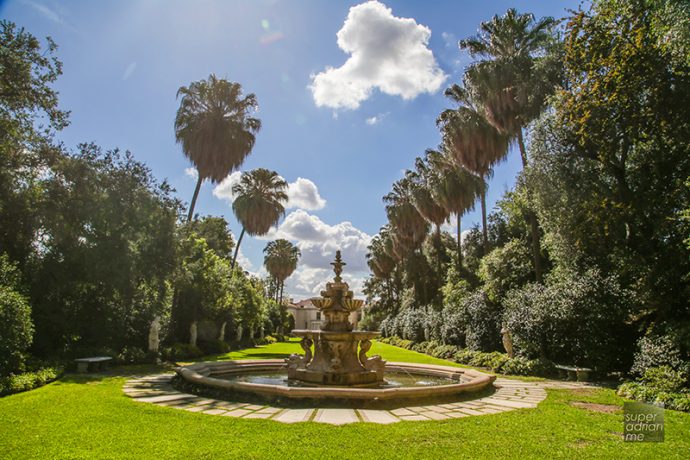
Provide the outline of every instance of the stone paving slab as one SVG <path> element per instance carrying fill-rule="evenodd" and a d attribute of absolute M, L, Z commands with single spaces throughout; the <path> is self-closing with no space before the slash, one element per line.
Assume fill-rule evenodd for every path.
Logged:
<path fill-rule="evenodd" d="M 279 421 L 285 423 L 292 423 L 308 421 L 315 409 L 287 409 L 273 418 L 273 420 Z"/>
<path fill-rule="evenodd" d="M 364 422 L 368 422 L 382 424 L 386 424 L 395 423 L 401 420 L 390 412 L 385 410 L 367 410 L 359 409 L 357 411 L 361 417 Z"/>
<path fill-rule="evenodd" d="M 341 425 L 351 423 L 355 423 L 360 421 L 353 409 L 318 409 L 313 421 L 323 423 L 337 425 Z"/>
<path fill-rule="evenodd" d="M 177 391 L 170 384 L 173 374 L 160 374 L 156 375 L 134 377 L 123 385 L 123 392 L 134 400 L 187 411 L 213 415 L 253 419 L 266 419 L 284 423 L 314 422 L 338 425 L 361 422 L 387 424 L 403 421 L 420 421 L 439 420 L 496 414 L 513 410 L 534 408 L 547 397 L 546 389 L 565 389 L 598 388 L 594 385 L 582 382 L 558 381 L 547 380 L 536 382 L 526 382 L 499 377 L 494 383 L 495 393 L 489 396 L 472 400 L 436 405 L 402 407 L 390 410 L 310 408 L 293 409 L 251 404 L 206 398 Z"/>

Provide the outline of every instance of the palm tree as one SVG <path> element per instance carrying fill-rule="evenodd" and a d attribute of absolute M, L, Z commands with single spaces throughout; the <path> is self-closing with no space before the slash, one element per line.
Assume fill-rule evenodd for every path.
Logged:
<path fill-rule="evenodd" d="M 394 183 L 392 191 L 385 195 L 383 199 L 386 204 L 386 211 L 394 237 L 393 236 L 394 249 L 398 258 L 402 259 L 409 251 L 417 249 L 423 242 L 427 235 L 429 229 L 429 225 L 427 221 L 419 212 L 414 204 L 414 200 L 412 191 L 413 184 L 409 174 L 405 174 L 407 175 Z"/>
<path fill-rule="evenodd" d="M 543 111 L 547 98 L 561 80 L 561 65 L 553 52 L 555 42 L 553 30 L 556 22 L 553 18 L 547 17 L 536 20 L 533 14 L 521 14 L 510 8 L 502 17 L 494 16 L 490 21 L 481 23 L 479 35 L 459 41 L 460 49 L 467 49 L 472 56 L 480 56 L 484 59 L 470 67 L 467 72 L 467 79 L 473 81 L 486 118 L 500 132 L 517 141 L 523 166 L 527 167 L 528 159 L 522 130 Z M 534 265 L 536 279 L 541 282 L 541 255 L 538 224 L 535 213 L 530 213 L 529 219 L 531 228 Z"/>
<path fill-rule="evenodd" d="M 441 113 L 437 120 L 443 134 L 443 143 L 458 165 L 463 167 L 479 176 L 483 185 L 491 175 L 493 166 L 505 158 L 509 143 L 509 138 L 498 131 L 486 120 L 476 99 L 474 89 L 466 83 L 465 88 L 455 84 L 445 91 L 445 95 L 458 104 L 458 109 L 448 109 Z M 482 227 L 483 251 L 487 253 L 488 235 L 486 217 L 486 185 L 481 187 Z"/>
<path fill-rule="evenodd" d="M 285 207 L 288 197 L 286 191 L 289 184 L 275 172 L 263 168 L 259 168 L 249 172 L 243 173 L 239 182 L 232 187 L 232 192 L 235 196 L 232 206 L 233 212 L 242 226 L 242 230 L 239 237 L 232 262 L 232 268 L 234 269 L 239 249 L 245 232 L 253 236 L 265 235 L 279 220 L 285 213 Z"/>
<path fill-rule="evenodd" d="M 407 173 L 411 183 L 411 191 L 413 203 L 420 214 L 431 224 L 435 226 L 434 241 L 437 257 L 436 264 L 440 274 L 441 266 L 441 254 L 442 248 L 441 233 L 440 226 L 449 219 L 450 213 L 435 197 L 432 190 L 433 176 L 435 172 L 423 158 L 418 157 L 415 161 L 415 170 Z"/>
<path fill-rule="evenodd" d="M 223 79 L 219 79 L 212 73 L 208 79 L 193 82 L 187 87 L 181 86 L 176 95 L 181 98 L 175 121 L 175 134 L 177 142 L 182 145 L 183 153 L 194 165 L 198 174 L 197 182 L 187 217 L 188 222 L 192 220 L 194 209 L 202 182 L 207 179 L 215 183 L 222 181 L 227 175 L 240 166 L 251 152 L 255 142 L 255 136 L 261 128 L 261 121 L 249 115 L 259 107 L 254 93 L 243 98 L 241 84 Z"/>
<path fill-rule="evenodd" d="M 457 266 L 459 272 L 462 268 L 461 218 L 465 212 L 473 209 L 475 203 L 482 195 L 485 185 L 479 176 L 458 165 L 446 146 L 442 145 L 440 151 L 428 149 L 425 154 L 426 160 L 433 172 L 431 176 L 430 186 L 434 198 L 451 214 L 456 214 L 457 223 Z"/>
<path fill-rule="evenodd" d="M 264 264 L 268 272 L 273 276 L 276 281 L 278 288 L 276 288 L 279 305 L 282 305 L 284 285 L 284 281 L 293 273 L 297 266 L 301 253 L 297 247 L 287 240 L 283 239 L 278 239 L 268 243 L 264 249 Z"/>

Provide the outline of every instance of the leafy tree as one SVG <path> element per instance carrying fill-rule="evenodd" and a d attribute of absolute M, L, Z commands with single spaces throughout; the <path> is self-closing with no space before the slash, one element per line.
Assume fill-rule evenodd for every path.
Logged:
<path fill-rule="evenodd" d="M 33 323 L 31 317 L 31 308 L 26 299 L 20 292 L 20 274 L 16 267 L 10 263 L 7 255 L 3 254 L 0 257 L 0 322 L 2 326 L 0 330 L 0 378 L 16 371 L 21 371 L 24 361 L 24 353 L 30 347 L 33 337 Z"/>
<path fill-rule="evenodd" d="M 197 182 L 192 200 L 190 204 L 187 220 L 191 222 L 196 202 L 201 185 L 204 180 L 210 180 L 215 183 L 222 181 L 232 171 L 238 169 L 250 153 L 255 143 L 255 137 L 261 127 L 260 120 L 249 115 L 259 107 L 254 93 L 243 97 L 241 85 L 215 76 L 211 74 L 207 80 L 200 80 L 179 88 L 177 96 L 181 98 L 175 121 L 175 134 L 177 142 L 181 144 L 184 154 L 196 167 L 198 174 Z"/>
<path fill-rule="evenodd" d="M 234 268 L 242 239 L 246 232 L 253 236 L 265 235 L 273 225 L 276 225 L 285 212 L 285 205 L 288 199 L 286 191 L 288 186 L 287 182 L 275 172 L 262 168 L 258 168 L 242 175 L 239 183 L 233 186 L 232 191 L 235 196 L 232 206 L 233 212 L 243 227 L 235 249 L 232 266 Z"/>
<path fill-rule="evenodd" d="M 180 206 L 167 183 L 157 183 L 148 168 L 134 160 L 131 154 L 114 151 L 104 152 L 95 145 L 81 145 L 78 154 L 61 157 L 41 183 L 41 223 L 36 241 L 35 267 L 29 280 L 36 330 L 35 351 L 44 355 L 71 351 L 76 348 L 121 347 L 126 344 L 145 347 L 149 322 L 169 308 L 169 280 L 175 266 L 175 224 Z"/>
<path fill-rule="evenodd" d="M 178 297 L 174 314 L 177 336 L 181 338 L 187 336 L 190 327 L 196 327 L 197 322 L 201 319 L 222 319 L 233 316 L 232 308 L 234 304 L 240 303 L 236 293 L 231 290 L 227 280 L 230 278 L 230 267 L 228 261 L 220 257 L 209 247 L 205 239 L 191 236 L 180 242 L 181 265 L 176 275 L 176 285 Z M 189 340 L 191 345 L 196 345 L 196 336 L 189 331 Z"/>
<path fill-rule="evenodd" d="M 558 265 L 584 267 L 595 264 L 603 270 L 617 273 L 623 285 L 634 287 L 640 304 L 633 317 L 644 330 L 657 322 L 681 322 L 687 325 L 690 309 L 687 275 L 690 270 L 690 253 L 683 242 L 687 235 L 687 226 L 677 218 L 679 210 L 687 207 L 690 197 L 685 183 L 690 175 L 690 107 L 685 103 L 690 97 L 690 82 L 687 64 L 688 42 L 668 46 L 669 21 L 678 13 L 669 2 L 601 0 L 593 4 L 591 12 L 578 11 L 568 22 L 565 46 L 565 69 L 568 88 L 558 93 L 553 114 L 544 116 L 534 134 L 533 165 L 528 176 L 549 246 Z M 677 28 L 687 32 L 687 20 Z M 685 47 L 686 54 L 677 53 L 678 47 Z"/>
<path fill-rule="evenodd" d="M 233 249 L 235 245 L 226 220 L 222 217 L 206 216 L 199 219 L 193 220 L 186 225 L 187 229 L 206 241 L 207 245 L 220 257 L 225 259 L 230 260 Z"/>
<path fill-rule="evenodd" d="M 62 64 L 55 56 L 57 45 L 48 37 L 45 46 L 36 38 L 25 30 L 6 20 L 0 20 L 0 247 L 13 260 L 19 262 L 21 271 L 25 271 L 26 263 L 33 251 L 33 240 L 39 221 L 40 192 L 37 187 L 41 175 L 60 152 L 50 145 L 53 134 L 67 125 L 69 113 L 58 108 L 58 93 L 51 86 L 62 72 Z"/>

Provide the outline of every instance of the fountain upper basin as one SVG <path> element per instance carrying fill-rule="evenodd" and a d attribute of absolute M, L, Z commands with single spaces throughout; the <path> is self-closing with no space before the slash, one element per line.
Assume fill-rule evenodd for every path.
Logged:
<path fill-rule="evenodd" d="M 385 400 L 434 397 L 481 391 L 491 386 L 496 377 L 473 370 L 447 366 L 393 362 L 386 363 L 385 371 L 411 374 L 417 376 L 432 376 L 448 379 L 451 383 L 432 386 L 419 386 L 384 388 L 365 388 L 327 385 L 301 386 L 291 386 L 256 383 L 227 378 L 228 374 L 248 374 L 260 372 L 286 372 L 286 366 L 284 360 L 238 360 L 240 361 L 204 362 L 176 368 L 177 375 L 189 382 L 213 388 L 250 393 L 265 396 L 277 396 L 291 398 Z"/>

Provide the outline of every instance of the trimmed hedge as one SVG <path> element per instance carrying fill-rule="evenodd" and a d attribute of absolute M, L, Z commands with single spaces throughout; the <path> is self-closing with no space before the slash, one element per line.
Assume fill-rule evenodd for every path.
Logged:
<path fill-rule="evenodd" d="M 13 374 L 6 377 L 0 378 L 0 396 L 12 394 L 30 390 L 40 387 L 57 379 L 62 374 L 63 370 L 61 367 L 47 367 L 31 372 L 27 372 L 15 375 Z"/>
<path fill-rule="evenodd" d="M 453 345 L 445 345 L 435 341 L 429 341 L 417 343 L 394 336 L 380 339 L 381 342 L 414 351 L 427 354 L 442 359 L 452 360 L 461 364 L 477 367 L 489 368 L 494 372 L 509 375 L 519 375 L 548 376 L 553 374 L 554 368 L 553 363 L 546 360 L 532 360 L 522 357 L 509 358 L 507 354 L 498 352 L 480 352 L 458 347 Z"/>

